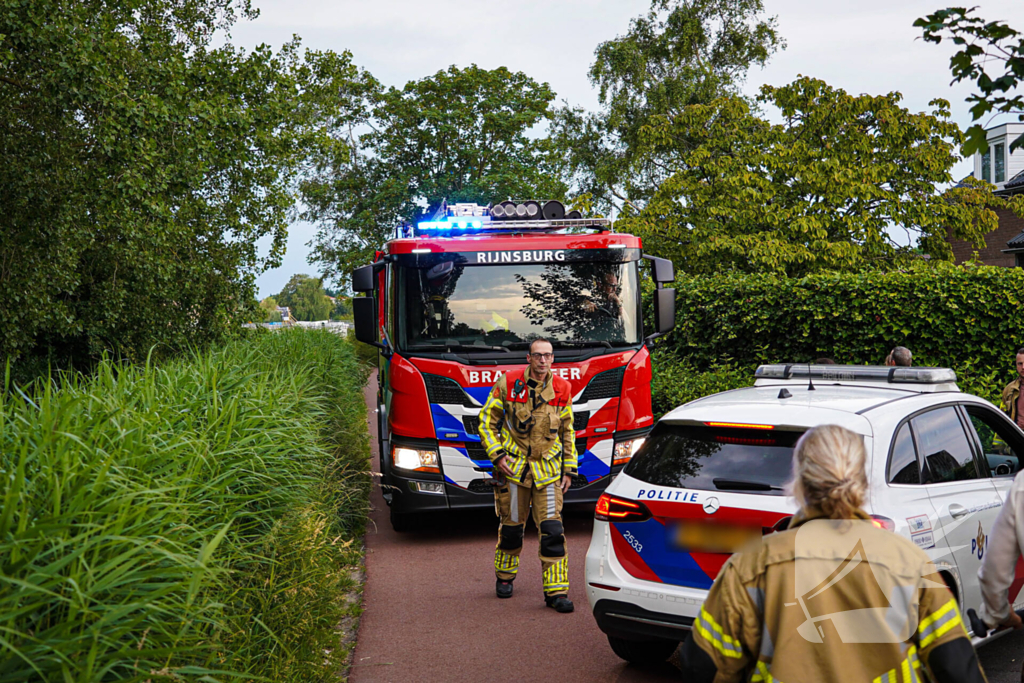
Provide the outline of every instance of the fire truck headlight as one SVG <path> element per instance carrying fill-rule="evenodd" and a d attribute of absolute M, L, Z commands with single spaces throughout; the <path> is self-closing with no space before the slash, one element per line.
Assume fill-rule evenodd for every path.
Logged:
<path fill-rule="evenodd" d="M 492 207 L 490 211 L 492 217 L 497 218 L 503 218 L 505 215 L 505 210 L 502 204 L 497 204 Z"/>
<path fill-rule="evenodd" d="M 439 472 L 437 451 L 431 450 L 425 450 L 396 446 L 392 450 L 393 463 L 396 467 L 407 470 Z"/>
<path fill-rule="evenodd" d="M 526 217 L 528 212 L 526 204 L 518 204 L 515 208 L 516 213 L 517 217 L 524 218 Z"/>
<path fill-rule="evenodd" d="M 615 444 L 612 465 L 619 465 L 627 463 L 645 442 L 645 437 L 620 441 Z"/>

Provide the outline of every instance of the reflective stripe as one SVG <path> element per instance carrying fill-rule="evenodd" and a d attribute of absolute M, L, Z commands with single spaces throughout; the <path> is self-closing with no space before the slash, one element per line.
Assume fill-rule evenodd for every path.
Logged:
<path fill-rule="evenodd" d="M 509 484 L 510 502 L 510 518 L 513 523 L 519 523 L 518 514 L 518 500 L 519 486 L 514 484 Z"/>
<path fill-rule="evenodd" d="M 753 674 L 750 680 L 753 683 L 782 683 L 771 674 L 767 663 L 763 661 L 757 661 L 757 669 Z"/>
<path fill-rule="evenodd" d="M 519 565 L 519 556 L 510 554 L 500 549 L 496 549 L 494 562 L 496 571 L 503 572 L 516 573 Z"/>
<path fill-rule="evenodd" d="M 501 423 L 497 415 L 503 416 L 504 411 L 500 397 L 495 397 L 492 390 L 480 412 L 479 434 L 489 458 L 502 449 L 502 440 L 494 430 L 495 422 Z"/>
<path fill-rule="evenodd" d="M 545 518 L 552 518 L 556 516 L 556 497 L 555 490 L 556 484 L 553 483 L 547 486 L 546 505 Z"/>
<path fill-rule="evenodd" d="M 919 683 L 921 679 L 919 675 L 920 666 L 920 662 L 917 656 L 917 649 L 914 645 L 910 645 L 907 656 L 900 664 L 900 665 L 873 679 L 872 683 Z"/>
<path fill-rule="evenodd" d="M 934 613 L 923 619 L 918 630 L 918 639 L 920 648 L 923 649 L 927 647 L 940 637 L 962 622 L 957 607 L 955 599 L 951 599 Z"/>
<path fill-rule="evenodd" d="M 548 566 L 543 573 L 543 589 L 545 593 L 567 591 L 569 587 L 568 574 L 568 562 L 567 558 L 563 558 L 558 561 Z"/>
<path fill-rule="evenodd" d="M 703 606 L 695 624 L 696 630 L 718 650 L 727 657 L 742 658 L 742 649 L 738 642 L 730 636 L 723 633 L 722 627 L 718 625 Z"/>

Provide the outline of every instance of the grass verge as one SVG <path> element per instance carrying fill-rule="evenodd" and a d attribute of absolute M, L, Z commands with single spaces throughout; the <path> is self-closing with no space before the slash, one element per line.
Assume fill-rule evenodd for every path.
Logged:
<path fill-rule="evenodd" d="M 362 389 L 367 372 L 347 342 L 327 332 L 299 331 L 258 335 L 153 368 L 103 363 L 91 376 L 69 375 L 23 388 L 6 385 L 0 405 L 0 681 L 226 680 L 335 681 L 347 654 L 335 629 L 351 608 L 343 596 L 354 587 L 351 570 L 359 561 L 369 493 L 368 446 Z"/>

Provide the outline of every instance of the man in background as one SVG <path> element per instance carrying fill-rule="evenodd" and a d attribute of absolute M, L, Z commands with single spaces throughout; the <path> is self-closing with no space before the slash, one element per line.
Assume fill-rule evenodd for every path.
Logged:
<path fill-rule="evenodd" d="M 1016 353 L 1015 365 L 1018 377 L 1004 388 L 1002 395 L 1002 410 L 1019 426 L 1024 428 L 1024 418 L 1022 415 L 1024 406 L 1021 405 L 1021 385 L 1024 378 L 1024 348 L 1019 348 Z"/>
<path fill-rule="evenodd" d="M 886 360 L 886 366 L 908 367 L 912 366 L 912 353 L 908 348 L 901 346 L 897 346 L 891 351 Z"/>

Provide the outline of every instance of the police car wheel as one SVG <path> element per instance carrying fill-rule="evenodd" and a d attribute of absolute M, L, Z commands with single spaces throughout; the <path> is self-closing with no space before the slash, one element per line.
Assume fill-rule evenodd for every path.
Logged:
<path fill-rule="evenodd" d="M 679 645 L 677 641 L 662 640 L 640 641 L 622 639 L 608 635 L 609 644 L 617 656 L 631 664 L 643 666 L 665 661 L 673 654 Z"/>
<path fill-rule="evenodd" d="M 395 532 L 401 533 L 413 530 L 415 526 L 413 515 L 400 513 L 395 512 L 394 507 L 389 507 L 390 517 L 390 522 Z"/>

